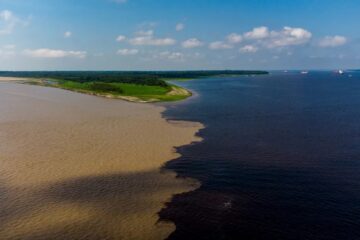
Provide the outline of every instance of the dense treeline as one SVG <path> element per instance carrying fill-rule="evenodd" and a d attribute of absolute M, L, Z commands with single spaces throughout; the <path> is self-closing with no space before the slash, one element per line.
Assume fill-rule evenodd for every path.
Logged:
<path fill-rule="evenodd" d="M 0 76 L 34 78 L 47 78 L 79 82 L 83 83 L 88 82 L 101 82 L 124 83 L 129 83 L 141 85 L 158 86 L 167 87 L 167 83 L 162 79 L 174 79 L 179 78 L 183 79 L 190 78 L 197 78 L 214 76 L 225 75 L 244 75 L 267 74 L 267 71 L 242 71 L 226 70 L 224 71 L 146 71 L 148 72 L 142 71 L 4 71 L 0 72 Z"/>

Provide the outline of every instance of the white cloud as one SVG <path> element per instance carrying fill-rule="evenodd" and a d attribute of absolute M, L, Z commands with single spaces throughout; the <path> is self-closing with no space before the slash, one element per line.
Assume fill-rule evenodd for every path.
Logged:
<path fill-rule="evenodd" d="M 14 51 L 16 47 L 15 45 L 5 45 L 1 47 L 0 48 L 0 58 L 6 58 L 11 57 L 16 55 L 15 51 Z"/>
<path fill-rule="evenodd" d="M 183 53 L 179 52 L 175 52 L 163 51 L 165 52 L 161 52 L 157 55 L 154 57 L 157 58 L 172 60 L 184 60 L 184 56 L 185 57 Z"/>
<path fill-rule="evenodd" d="M 11 12 L 12 11 L 6 10 L 2 10 L 4 11 L 0 11 L 0 35 L 4 35 L 11 34 L 16 26 L 19 25 L 26 25 L 27 23 L 27 22 L 20 19 Z"/>
<path fill-rule="evenodd" d="M 319 43 L 319 46 L 322 47 L 336 47 L 344 45 L 347 41 L 346 37 L 341 36 L 337 35 L 335 36 L 327 36 L 322 39 Z"/>
<path fill-rule="evenodd" d="M 161 38 L 143 37 L 137 37 L 129 40 L 130 44 L 135 45 L 140 45 L 159 46 L 165 46 L 174 45 L 176 42 L 177 41 L 171 38 Z"/>
<path fill-rule="evenodd" d="M 209 48 L 213 50 L 226 49 L 230 49 L 234 47 L 238 43 L 245 42 L 245 46 L 242 47 L 238 50 L 243 53 L 253 53 L 258 51 L 261 47 L 272 48 L 281 48 L 290 46 L 301 45 L 309 42 L 312 37 L 312 33 L 305 29 L 301 28 L 285 27 L 278 31 L 270 31 L 269 27 L 263 26 L 253 28 L 251 31 L 242 34 L 234 33 L 229 34 L 226 38 L 226 41 L 216 41 L 209 44 Z M 343 44 L 345 40 L 338 36 L 333 39 L 326 39 L 328 43 L 322 45 L 337 45 Z"/>
<path fill-rule="evenodd" d="M 240 43 L 243 39 L 244 38 L 240 35 L 235 33 L 233 33 L 229 35 L 228 34 L 227 38 L 229 42 L 234 44 L 236 43 Z"/>
<path fill-rule="evenodd" d="M 2 48 L 4 49 L 11 50 L 16 48 L 16 45 L 12 44 L 6 44 L 8 45 L 4 45 Z"/>
<path fill-rule="evenodd" d="M 200 47 L 204 45 L 205 44 L 196 38 L 192 38 L 190 39 L 189 39 L 183 42 L 182 45 L 183 48 L 193 48 Z"/>
<path fill-rule="evenodd" d="M 143 31 L 145 30 L 142 30 L 138 31 L 134 34 L 137 36 L 152 36 L 154 35 L 154 31 L 153 30 Z"/>
<path fill-rule="evenodd" d="M 139 53 L 139 50 L 137 49 L 119 49 L 117 52 L 117 54 L 124 56 L 126 56 L 135 55 Z"/>
<path fill-rule="evenodd" d="M 147 31 L 140 31 L 136 33 L 136 37 L 129 39 L 129 43 L 132 45 L 136 45 L 141 46 L 141 45 L 154 46 L 167 46 L 174 45 L 176 42 L 176 40 L 171 38 L 158 38 L 154 37 L 154 32 L 151 30 Z"/>
<path fill-rule="evenodd" d="M 81 58 L 85 58 L 87 54 L 85 51 L 69 51 L 52 49 L 42 48 L 40 49 L 27 49 L 23 51 L 24 54 L 31 57 L 38 58 L 59 58 L 70 57 Z"/>
<path fill-rule="evenodd" d="M 184 30 L 185 26 L 183 23 L 178 23 L 175 28 L 177 30 L 175 31 L 180 31 Z"/>
<path fill-rule="evenodd" d="M 233 47 L 233 46 L 227 43 L 220 41 L 216 41 L 214 42 L 213 42 L 209 44 L 209 48 L 213 50 L 228 49 L 234 48 Z"/>
<path fill-rule="evenodd" d="M 312 37 L 312 33 L 305 29 L 301 28 L 284 27 L 281 31 L 271 31 L 270 36 L 270 40 L 266 43 L 267 47 L 271 48 L 278 47 L 282 47 L 294 45 L 299 45 L 307 43 L 311 38 Z"/>
<path fill-rule="evenodd" d="M 269 48 L 280 48 L 289 46 L 300 45 L 307 43 L 312 37 L 312 33 L 305 29 L 301 28 L 285 27 L 279 31 L 270 31 L 265 25 L 260 27 L 255 27 L 252 31 L 244 33 L 243 38 L 248 41 L 255 41 L 250 45 L 258 49 L 259 46 L 263 46 Z M 241 51 L 245 52 L 250 50 L 250 48 L 243 48 Z M 255 50 L 252 47 L 251 51 Z"/>
<path fill-rule="evenodd" d="M 10 57 L 15 56 L 15 51 L 9 50 L 0 49 L 0 58 L 6 58 Z"/>
<path fill-rule="evenodd" d="M 2 19 L 4 21 L 10 21 L 14 17 L 12 12 L 8 10 L 4 10 L 0 12 L 0 19 Z"/>
<path fill-rule="evenodd" d="M 120 35 L 116 38 L 117 43 L 118 42 L 121 42 L 126 40 L 126 36 Z"/>
<path fill-rule="evenodd" d="M 178 52 L 174 52 L 169 55 L 168 56 L 169 59 L 174 60 L 181 60 L 185 57 L 184 56 L 182 53 Z"/>
<path fill-rule="evenodd" d="M 270 34 L 268 28 L 264 26 L 260 26 L 262 27 L 257 27 L 252 30 L 252 31 L 244 33 L 244 37 L 248 39 L 262 39 L 267 38 Z"/>
<path fill-rule="evenodd" d="M 152 21 L 145 21 L 143 22 L 137 25 L 139 26 L 136 26 L 140 29 L 150 29 L 155 28 L 158 24 L 158 22 Z"/>
<path fill-rule="evenodd" d="M 70 31 L 66 31 L 64 34 L 65 39 L 66 38 L 70 38 L 72 36 L 72 32 Z"/>
<path fill-rule="evenodd" d="M 242 53 L 254 53 L 258 51 L 258 48 L 256 46 L 250 45 L 246 45 L 238 50 Z"/>

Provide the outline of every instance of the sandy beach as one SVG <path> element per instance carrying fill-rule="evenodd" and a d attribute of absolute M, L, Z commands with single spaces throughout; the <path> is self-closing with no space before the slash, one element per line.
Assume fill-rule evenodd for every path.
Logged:
<path fill-rule="evenodd" d="M 30 80 L 26 78 L 10 77 L 0 77 L 0 82 L 8 82 L 21 81 L 25 81 Z"/>
<path fill-rule="evenodd" d="M 58 89 L 18 84 L 4 81 L 21 79 L 0 78 L 0 93 L 0 239 L 145 239 L 165 239 L 176 227 L 171 223 L 158 222 L 158 212 L 174 194 L 194 190 L 199 184 L 189 179 L 176 179 L 174 173 L 161 171 L 161 167 L 165 162 L 178 157 L 173 147 L 189 144 L 194 141 L 200 141 L 194 136 L 202 126 L 197 123 L 171 123 L 161 117 L 162 107 L 146 104 L 140 104 L 91 96 Z"/>

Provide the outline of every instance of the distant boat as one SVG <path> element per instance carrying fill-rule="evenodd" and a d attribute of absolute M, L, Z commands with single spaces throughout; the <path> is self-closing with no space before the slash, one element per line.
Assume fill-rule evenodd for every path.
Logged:
<path fill-rule="evenodd" d="M 344 74 L 344 71 L 342 70 L 338 70 L 338 72 L 340 75 Z"/>
<path fill-rule="evenodd" d="M 306 71 L 301 71 L 301 74 L 308 74 L 310 72 Z"/>

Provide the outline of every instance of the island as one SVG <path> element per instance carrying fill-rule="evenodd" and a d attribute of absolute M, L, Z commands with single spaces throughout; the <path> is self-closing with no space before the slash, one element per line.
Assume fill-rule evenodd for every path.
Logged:
<path fill-rule="evenodd" d="M 214 70 L 212 71 L 120 71 L 30 71 L 18 71 L 14 72 L 10 71 L 6 71 L 0 72 L 0 77 L 10 77 L 23 78 L 22 83 L 43 86 L 59 88 L 87 94 L 110 98 L 127 100 L 133 102 L 149 102 L 176 101 L 188 98 L 192 95 L 191 91 L 176 85 L 170 82 L 172 80 L 185 80 L 198 79 L 208 77 L 220 77 L 229 76 L 250 75 L 269 74 L 265 71 L 223 70 Z"/>

